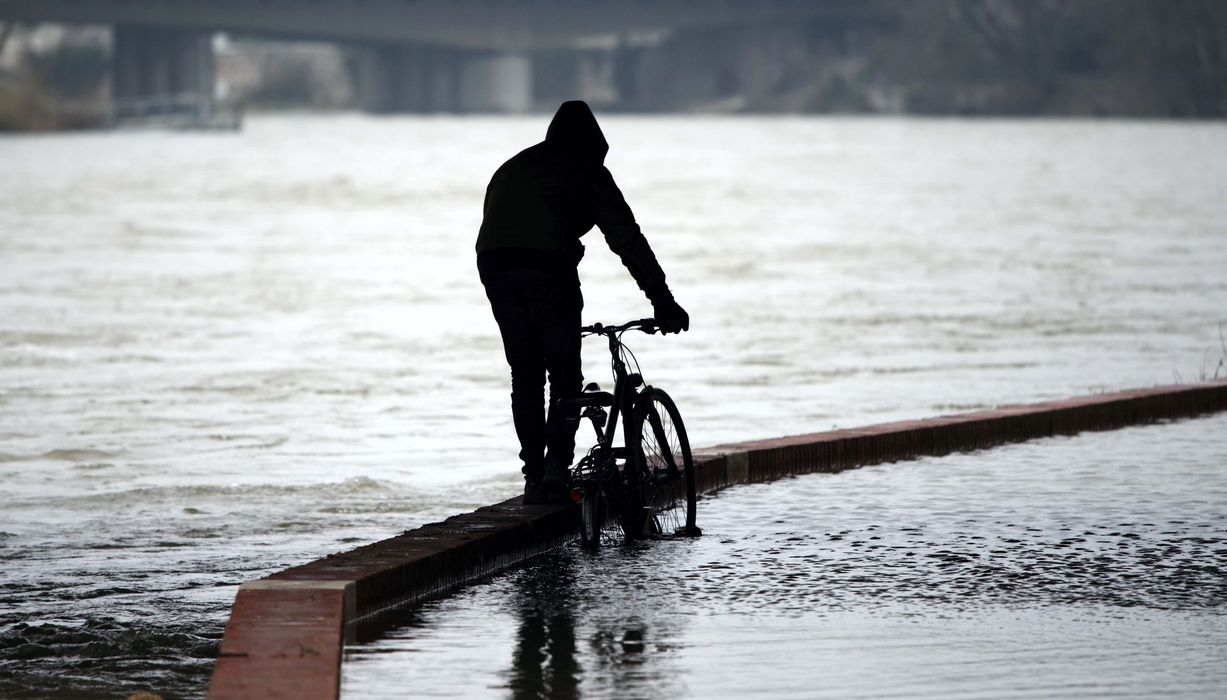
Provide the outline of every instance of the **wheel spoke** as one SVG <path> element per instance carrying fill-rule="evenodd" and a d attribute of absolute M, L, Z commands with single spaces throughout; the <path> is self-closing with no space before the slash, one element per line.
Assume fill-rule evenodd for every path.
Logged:
<path fill-rule="evenodd" d="M 637 419 L 640 431 L 640 448 L 643 461 L 641 488 L 645 505 L 650 505 L 653 511 L 654 530 L 666 535 L 681 531 L 693 522 L 693 510 L 695 506 L 694 478 L 689 447 L 675 407 L 666 394 L 656 389 L 648 389 L 643 395 L 637 408 Z"/>

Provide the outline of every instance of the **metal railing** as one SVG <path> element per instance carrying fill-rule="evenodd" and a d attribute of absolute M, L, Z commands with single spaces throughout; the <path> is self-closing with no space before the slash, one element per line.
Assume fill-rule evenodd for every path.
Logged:
<path fill-rule="evenodd" d="M 241 124 L 241 111 L 236 104 L 219 100 L 194 92 L 181 92 L 130 98 L 112 99 L 109 112 L 109 121 L 114 127 L 147 127 L 210 129 L 237 129 Z"/>

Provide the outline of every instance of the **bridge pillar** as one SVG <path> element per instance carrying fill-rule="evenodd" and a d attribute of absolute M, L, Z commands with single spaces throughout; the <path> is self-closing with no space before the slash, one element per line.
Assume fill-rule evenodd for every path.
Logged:
<path fill-rule="evenodd" d="M 375 113 L 392 113 L 399 112 L 422 113 L 457 110 L 456 51 L 413 45 L 378 45 L 364 48 L 359 52 L 355 77 L 362 109 Z"/>
<path fill-rule="evenodd" d="M 368 47 L 361 52 L 357 62 L 356 79 L 363 109 L 373 113 L 494 112 L 514 113 L 527 111 L 532 104 L 532 65 L 527 55 L 470 51 L 418 45 L 382 45 Z"/>
<path fill-rule="evenodd" d="M 207 32 L 189 31 L 168 28 L 121 26 L 114 29 L 112 68 L 112 94 L 121 110 L 125 104 L 141 101 L 194 104 L 199 111 L 206 113 L 214 106 L 215 62 L 211 34 Z"/>
<path fill-rule="evenodd" d="M 530 110 L 533 91 L 532 75 L 533 69 L 530 57 L 524 53 L 478 53 L 467 56 L 461 63 L 460 100 L 462 111 L 483 112 L 520 113 Z"/>

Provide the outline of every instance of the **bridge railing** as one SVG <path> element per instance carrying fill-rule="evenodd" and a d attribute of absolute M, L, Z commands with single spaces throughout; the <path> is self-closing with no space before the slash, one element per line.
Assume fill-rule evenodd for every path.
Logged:
<path fill-rule="evenodd" d="M 241 110 L 236 103 L 220 101 L 196 92 L 179 92 L 130 98 L 118 98 L 111 101 L 108 120 L 113 126 L 128 127 L 140 127 L 144 126 L 201 129 L 237 129 L 241 124 Z"/>

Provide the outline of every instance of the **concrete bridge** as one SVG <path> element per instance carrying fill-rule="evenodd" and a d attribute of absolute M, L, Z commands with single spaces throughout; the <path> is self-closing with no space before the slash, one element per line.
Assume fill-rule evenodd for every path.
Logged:
<path fill-rule="evenodd" d="M 198 94 L 206 103 L 212 100 L 214 62 L 211 35 L 216 32 L 348 42 L 364 47 L 358 82 L 365 106 L 372 111 L 525 111 L 532 101 L 534 62 L 547 53 L 556 60 L 560 51 L 604 48 L 608 54 L 645 36 L 702 27 L 737 27 L 805 21 L 838 24 L 876 20 L 875 12 L 857 0 L 511 0 L 0 0 L 0 20 L 103 24 L 114 25 L 113 62 L 113 95 L 119 100 L 188 93 Z"/>

